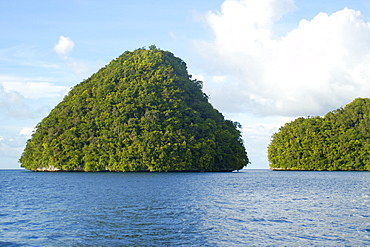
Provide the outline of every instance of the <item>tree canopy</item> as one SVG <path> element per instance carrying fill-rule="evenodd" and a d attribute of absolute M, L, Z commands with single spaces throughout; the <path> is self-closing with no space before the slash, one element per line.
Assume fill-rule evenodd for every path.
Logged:
<path fill-rule="evenodd" d="M 364 98 L 357 98 L 349 104 L 344 107 L 328 113 L 323 117 L 315 117 L 299 118 L 281 127 L 278 132 L 272 136 L 272 140 L 268 148 L 268 156 L 271 169 L 292 170 L 370 170 L 370 99 Z"/>
<path fill-rule="evenodd" d="M 86 80 L 76 85 L 60 103 L 36 126 L 36 130 L 28 142 L 20 159 L 21 167 L 32 170 L 93 171 L 229 171 L 241 169 L 248 164 L 248 158 L 242 141 L 238 123 L 227 120 L 208 102 L 208 98 L 202 91 L 202 82 L 191 79 L 184 61 L 170 53 L 152 46 L 148 49 L 142 48 L 131 52 L 127 51 Z"/>

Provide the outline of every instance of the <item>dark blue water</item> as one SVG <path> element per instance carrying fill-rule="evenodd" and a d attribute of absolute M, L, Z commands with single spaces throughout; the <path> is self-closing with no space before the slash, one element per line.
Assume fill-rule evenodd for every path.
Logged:
<path fill-rule="evenodd" d="M 363 246 L 370 245 L 370 172 L 283 172 L 263 170 L 249 170 L 237 173 L 37 173 L 25 171 L 3 171 L 0 174 L 0 246 L 260 246 Z"/>

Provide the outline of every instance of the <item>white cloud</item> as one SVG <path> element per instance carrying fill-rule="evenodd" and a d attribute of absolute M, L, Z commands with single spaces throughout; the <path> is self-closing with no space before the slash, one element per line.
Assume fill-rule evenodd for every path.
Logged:
<path fill-rule="evenodd" d="M 251 112 L 261 115 L 283 115 L 288 116 L 311 115 L 319 115 L 348 103 L 356 97 L 370 97 L 370 23 L 366 23 L 360 12 L 348 9 L 344 9 L 330 15 L 321 12 L 311 20 L 302 20 L 297 27 L 282 37 L 278 37 L 274 32 L 274 24 L 286 14 L 295 8 L 293 0 L 226 0 L 222 5 L 220 12 L 209 12 L 206 16 L 206 20 L 214 35 L 214 40 L 210 42 L 197 42 L 196 47 L 206 61 L 206 71 L 214 77 L 224 79 L 213 81 L 210 76 L 205 75 L 205 91 L 211 95 L 212 102 L 221 110 L 225 112 Z"/>
<path fill-rule="evenodd" d="M 31 119 L 43 116 L 50 110 L 48 104 L 55 104 L 55 101 L 59 101 L 71 88 L 64 86 L 56 86 L 49 82 L 47 78 L 31 78 L 0 75 L 0 117 L 6 118 L 9 117 L 15 119 Z M 43 102 L 39 100 L 43 98 Z"/>
<path fill-rule="evenodd" d="M 35 128 L 25 127 L 23 127 L 19 133 L 19 136 L 23 136 L 27 138 L 28 139 L 30 139 L 32 135 L 35 131 Z"/>
<path fill-rule="evenodd" d="M 63 58 L 67 60 L 66 63 L 66 67 L 74 73 L 77 77 L 79 80 L 85 79 L 93 73 L 101 66 L 101 62 L 98 62 L 99 64 L 92 65 L 92 64 L 79 61 L 74 58 L 68 56 L 68 55 L 72 50 L 73 49 L 75 44 L 74 43 L 69 37 L 60 36 L 58 43 L 54 45 L 54 51 Z"/>
<path fill-rule="evenodd" d="M 0 117 L 9 117 L 17 119 L 19 119 L 34 118 L 35 116 L 31 111 L 27 105 L 24 100 L 24 97 L 19 93 L 15 91 L 6 91 L 2 85 L 0 83 Z"/>
<path fill-rule="evenodd" d="M 75 44 L 74 43 L 69 37 L 60 36 L 59 39 L 58 43 L 54 46 L 54 51 L 59 55 L 63 57 L 65 57 L 67 56 L 69 52 L 71 52 L 74 47 Z"/>
<path fill-rule="evenodd" d="M 48 78 L 30 78 L 14 76 L 10 76 L 0 75 L 0 83 L 3 87 L 6 92 L 16 92 L 20 94 L 24 97 L 29 99 L 52 98 L 56 98 L 54 97 L 60 98 L 66 94 L 69 90 L 69 87 L 63 86 L 58 86 L 51 83 L 52 79 Z"/>

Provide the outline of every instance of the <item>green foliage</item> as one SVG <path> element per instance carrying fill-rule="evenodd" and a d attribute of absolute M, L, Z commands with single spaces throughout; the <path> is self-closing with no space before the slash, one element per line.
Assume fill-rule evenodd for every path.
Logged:
<path fill-rule="evenodd" d="M 268 156 L 271 169 L 294 170 L 370 170 L 370 99 L 358 98 L 343 108 L 327 113 L 324 117 L 317 117 L 299 118 L 281 127 L 278 132 L 273 135 L 272 140 L 268 148 Z"/>
<path fill-rule="evenodd" d="M 237 128 L 238 124 L 224 119 L 223 115 L 213 108 L 201 90 L 202 82 L 192 79 L 188 74 L 186 64 L 170 52 L 159 50 L 154 45 L 147 49 L 139 49 L 132 52 L 126 52 L 86 80 L 75 86 L 64 99 L 37 126 L 36 131 L 28 142 L 20 160 L 22 167 L 33 170 L 52 167 L 59 170 L 110 171 L 228 171 L 241 169 L 248 164 L 248 158 L 242 141 L 240 132 Z"/>

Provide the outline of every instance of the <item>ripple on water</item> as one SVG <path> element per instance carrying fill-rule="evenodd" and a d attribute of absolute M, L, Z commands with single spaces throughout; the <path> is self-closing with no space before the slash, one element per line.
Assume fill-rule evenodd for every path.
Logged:
<path fill-rule="evenodd" d="M 232 173 L 170 173 L 166 174 L 154 173 L 53 173 L 7 172 L 0 171 L 0 181 L 6 185 L 6 191 L 0 186 L 0 194 L 3 198 L 0 202 L 0 246 L 162 246 L 249 246 L 253 245 L 272 246 L 280 245 L 285 246 L 363 246 L 370 245 L 369 204 L 368 186 L 370 182 L 370 173 L 288 172 L 259 171 Z"/>

